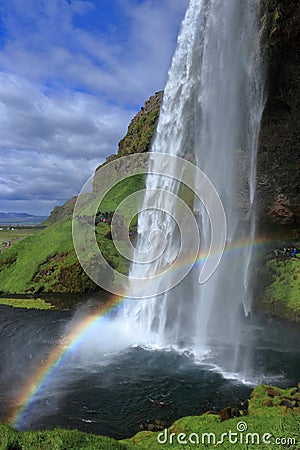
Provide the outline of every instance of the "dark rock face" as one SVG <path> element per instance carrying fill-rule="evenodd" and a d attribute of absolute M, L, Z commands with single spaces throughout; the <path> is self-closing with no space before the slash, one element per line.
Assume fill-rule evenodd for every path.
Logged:
<path fill-rule="evenodd" d="M 300 179 L 299 175 L 300 163 L 300 93 L 299 89 L 300 81 L 300 29 L 299 25 L 300 13 L 300 3 L 296 0 L 265 0 L 266 7 L 265 18 L 266 23 L 265 50 L 268 61 L 268 87 L 267 100 L 262 122 L 257 164 L 257 207 L 258 215 L 262 223 L 299 226 L 300 220 Z"/>

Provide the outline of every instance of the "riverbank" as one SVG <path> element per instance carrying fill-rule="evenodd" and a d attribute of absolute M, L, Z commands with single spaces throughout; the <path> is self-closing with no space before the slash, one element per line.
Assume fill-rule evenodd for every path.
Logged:
<path fill-rule="evenodd" d="M 88 302 L 103 303 L 107 302 L 111 298 L 111 294 L 101 289 L 94 293 L 89 292 L 77 294 L 67 293 L 52 293 L 36 295 L 32 294 L 24 295 L 26 294 L 14 294 L 0 295 L 0 305 L 6 305 L 15 308 L 21 308 L 41 310 L 50 309 L 63 311 L 74 310 L 82 305 L 86 304 Z"/>
<path fill-rule="evenodd" d="M 48 450 L 49 448 L 71 450 L 129 450 L 133 449 L 142 450 L 197 448 L 201 445 L 206 448 L 216 448 L 219 444 L 222 449 L 253 449 L 263 450 L 273 448 L 273 444 L 279 449 L 288 448 L 292 450 L 299 450 L 300 398 L 300 384 L 296 387 L 284 390 L 272 386 L 260 385 L 253 390 L 246 410 L 240 411 L 235 408 L 227 408 L 219 413 L 208 412 L 199 416 L 191 416 L 182 418 L 173 423 L 168 429 L 162 427 L 157 431 L 142 431 L 131 438 L 119 441 L 106 437 L 93 435 L 73 430 L 56 429 L 51 431 L 19 432 L 6 425 L 0 425 L 1 450 Z"/>
<path fill-rule="evenodd" d="M 34 309 L 43 310 L 52 309 L 53 305 L 49 302 L 48 302 L 41 298 L 10 298 L 0 297 L 0 305 L 13 306 L 11 307 L 17 308 Z"/>

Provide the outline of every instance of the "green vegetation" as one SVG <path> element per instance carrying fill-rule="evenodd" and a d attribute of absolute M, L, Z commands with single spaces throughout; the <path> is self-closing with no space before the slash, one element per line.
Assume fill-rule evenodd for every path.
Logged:
<path fill-rule="evenodd" d="M 66 292 L 75 293 L 92 291 L 98 288 L 89 278 L 82 269 L 79 263 L 73 246 L 72 233 L 72 215 L 38 231 L 34 229 L 27 238 L 4 250 L 0 255 L 0 290 L 5 293 L 16 294 L 58 292 Z M 140 174 L 129 178 L 119 183 L 110 191 L 99 206 L 99 211 L 114 211 L 123 200 L 136 191 L 144 188 L 144 178 Z M 96 235 L 99 246 L 107 261 L 117 270 L 126 274 L 128 270 L 128 261 L 118 254 L 111 237 L 109 224 L 100 223 L 96 228 Z M 128 207 L 128 217 L 132 216 L 134 209 L 134 204 Z M 86 194 L 87 203 L 93 201 L 93 194 Z M 131 229 L 134 230 L 136 223 L 136 218 L 131 224 Z M 23 233 L 25 239 L 26 235 L 25 229 Z M 15 230 L 20 235 L 21 231 Z"/>
<path fill-rule="evenodd" d="M 35 227 L 12 227 L 15 229 L 9 229 L 6 227 L 0 227 L 1 228 L 0 233 L 0 251 L 6 248 L 8 244 L 8 242 L 10 246 L 27 237 L 36 234 L 39 230 L 39 228 Z"/>
<path fill-rule="evenodd" d="M 82 270 L 77 258 L 73 247 L 72 234 L 72 223 L 71 218 L 56 223 L 44 229 L 35 235 L 27 238 L 19 242 L 12 247 L 7 249 L 0 254 L 0 288 L 2 292 L 13 294 L 35 293 L 46 292 L 82 292 L 95 290 L 95 285 Z"/>
<path fill-rule="evenodd" d="M 31 283 L 37 273 L 39 268 L 43 263 L 48 262 L 57 255 L 62 255 L 66 253 L 72 248 L 71 221 L 67 221 L 55 224 L 41 231 L 35 235 L 26 238 L 0 254 L 0 282 L 1 290 L 8 293 L 26 293 L 31 287 Z"/>
<path fill-rule="evenodd" d="M 134 153 L 140 153 L 148 151 L 150 147 L 151 143 L 152 136 L 155 129 L 158 118 L 159 112 L 158 106 L 155 110 L 143 115 L 137 120 L 133 120 L 130 125 L 127 133 L 125 137 L 120 141 L 119 146 L 118 156 L 123 156 L 128 155 Z"/>
<path fill-rule="evenodd" d="M 0 425 L 0 446 L 1 450 L 66 450 L 125 450 L 128 448 L 126 445 L 112 439 L 105 437 L 100 437 L 84 433 L 74 430 L 70 430 L 56 429 L 51 431 L 33 432 L 18 432 L 8 426 Z"/>
<path fill-rule="evenodd" d="M 118 152 L 107 157 L 105 162 L 96 169 L 96 172 L 108 163 L 119 158 L 130 154 L 147 152 L 150 148 L 151 143 L 159 115 L 162 92 L 158 92 L 147 101 L 145 102 L 145 106 L 133 119 L 129 125 L 126 136 L 119 142 L 118 148 Z M 51 212 L 50 216 L 42 225 L 48 226 L 60 220 L 65 219 L 71 215 L 76 201 L 76 197 L 73 197 L 62 206 L 57 207 Z M 105 180 L 101 179 L 97 181 L 102 184 Z"/>
<path fill-rule="evenodd" d="M 54 450 L 98 450 L 128 450 L 135 449 L 140 450 L 181 449 L 208 448 L 212 449 L 221 448 L 227 450 L 234 448 L 241 450 L 264 450 L 272 448 L 299 450 L 300 402 L 300 387 L 283 390 L 272 386 L 260 385 L 252 392 L 248 411 L 240 411 L 240 416 L 224 420 L 217 414 L 206 413 L 200 416 L 192 416 L 179 419 L 167 430 L 157 432 L 147 431 L 140 432 L 131 438 L 120 441 L 101 436 L 96 436 L 77 431 L 57 429 L 51 431 L 19 432 L 8 426 L 0 425 L 0 436 L 1 450 L 46 450 L 50 448 Z M 230 439 L 229 432 L 232 432 L 231 439 L 239 439 L 234 445 Z M 166 436 L 168 440 L 165 444 L 158 442 L 158 436 L 163 443 Z M 187 440 L 186 444 L 179 443 L 178 439 Z M 199 438 L 199 445 L 195 444 L 197 437 Z M 276 444 L 275 439 L 280 439 Z"/>
<path fill-rule="evenodd" d="M 137 191 L 145 188 L 145 183 L 143 175 L 134 175 L 116 184 L 107 194 L 99 206 L 98 211 L 115 211 L 119 204 L 129 196 Z M 128 216 L 129 218 L 133 210 L 129 205 Z M 134 205 L 131 206 L 134 207 Z"/>
<path fill-rule="evenodd" d="M 270 314 L 284 318 L 293 321 L 300 322 L 300 259 L 289 258 L 284 260 L 276 261 L 273 259 L 267 262 L 265 270 L 265 276 L 270 281 L 265 291 L 261 301 L 263 309 Z"/>
<path fill-rule="evenodd" d="M 274 448 L 272 445 L 276 438 L 291 439 L 295 439 L 297 443 L 291 442 L 288 446 L 284 445 L 276 444 L 276 449 L 283 449 L 288 448 L 292 450 L 299 450 L 298 443 L 300 415 L 296 415 L 274 416 L 266 413 L 263 417 L 255 416 L 247 416 L 242 418 L 235 418 L 222 422 L 218 416 L 209 414 L 196 417 L 186 417 L 177 421 L 168 429 L 167 438 L 167 442 L 163 445 L 158 442 L 158 433 L 144 431 L 139 433 L 131 439 L 124 441 L 133 446 L 131 448 L 142 450 L 150 450 L 171 449 L 178 450 L 183 448 L 191 450 L 197 448 L 206 448 L 213 449 L 218 448 L 228 450 L 235 448 L 239 450 L 263 450 Z M 247 427 L 247 431 L 243 432 L 238 432 L 238 427 L 241 422 Z M 267 434 L 270 440 L 268 444 L 263 442 L 263 437 Z M 161 434 L 160 438 L 164 443 L 165 435 Z M 186 444 L 179 443 L 178 439 L 185 440 Z M 231 443 L 228 434 L 232 431 Z M 196 445 L 198 439 L 200 444 Z M 235 439 L 239 439 L 238 443 Z M 192 442 L 188 442 L 190 438 Z"/>
<path fill-rule="evenodd" d="M 253 390 L 249 403 L 248 410 L 238 412 L 239 417 L 231 418 L 227 420 L 222 420 L 222 412 L 218 415 L 209 413 L 193 417 L 185 417 L 176 421 L 167 431 L 168 442 L 162 446 L 158 441 L 159 432 L 144 431 L 125 441 L 137 449 L 144 450 L 158 450 L 162 448 L 170 449 L 215 448 L 229 449 L 236 448 L 241 450 L 256 449 L 270 449 L 276 438 L 282 439 L 282 443 L 276 444 L 276 448 L 281 449 L 287 448 L 298 450 L 299 446 L 300 404 L 300 386 L 284 390 L 271 386 L 261 385 Z M 193 432 L 198 435 L 200 440 L 199 446 L 191 443 L 184 445 L 179 443 L 177 439 L 181 432 L 187 435 L 187 439 Z M 230 430 L 234 433 L 238 433 L 239 443 L 234 445 L 229 441 L 228 434 Z M 263 436 L 268 432 L 271 442 L 268 444 L 263 442 Z M 248 428 L 242 432 L 238 431 L 241 423 Z M 172 444 L 170 444 L 171 433 L 175 433 Z M 250 433 L 248 443 L 246 443 L 246 433 Z M 224 442 L 218 443 L 222 436 L 224 432 Z M 287 438 L 293 439 L 287 445 Z M 208 433 L 214 434 L 209 439 Z M 160 434 L 161 440 L 166 436 Z M 205 442 L 200 445 L 203 437 Z M 195 434 L 192 439 L 195 443 Z M 215 435 L 216 441 L 212 440 Z M 243 441 L 240 441 L 242 435 Z"/>
<path fill-rule="evenodd" d="M 260 385 L 253 390 L 249 402 L 248 411 L 250 415 L 256 415 L 265 416 L 267 407 L 267 413 L 278 417 L 290 413 L 300 414 L 300 382 L 297 387 L 285 389 L 281 389 L 276 387 L 265 385 Z"/>
<path fill-rule="evenodd" d="M 34 309 L 45 310 L 53 308 L 52 304 L 40 298 L 1 298 L 0 296 L 0 304 L 2 305 L 6 305 L 18 308 Z"/>

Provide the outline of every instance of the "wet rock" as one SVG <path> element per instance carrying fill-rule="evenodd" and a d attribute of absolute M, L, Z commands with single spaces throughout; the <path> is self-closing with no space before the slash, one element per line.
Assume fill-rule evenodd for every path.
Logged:
<path fill-rule="evenodd" d="M 264 399 L 262 403 L 262 406 L 265 407 L 273 407 L 273 403 L 272 400 L 268 397 Z"/>
<path fill-rule="evenodd" d="M 284 399 L 280 402 L 279 406 L 284 406 L 288 408 L 293 408 L 293 405 L 291 401 L 286 399 Z"/>
<path fill-rule="evenodd" d="M 268 396 L 273 398 L 274 397 L 280 396 L 281 394 L 281 392 L 280 391 L 273 388 L 274 387 L 269 387 L 266 392 Z"/>
<path fill-rule="evenodd" d="M 154 422 L 148 422 L 144 424 L 140 424 L 139 426 L 139 430 L 142 431 L 149 431 L 154 432 L 164 430 L 167 426 L 166 422 L 163 421 L 159 419 L 158 419 Z"/>
<path fill-rule="evenodd" d="M 220 411 L 219 414 L 220 416 L 222 421 L 228 420 L 235 417 L 240 417 L 240 412 L 238 408 L 232 407 L 227 407 Z"/>
<path fill-rule="evenodd" d="M 209 411 L 206 411 L 202 414 L 209 415 L 207 414 L 214 415 L 219 415 L 219 413 L 215 411 L 211 410 L 207 410 Z"/>

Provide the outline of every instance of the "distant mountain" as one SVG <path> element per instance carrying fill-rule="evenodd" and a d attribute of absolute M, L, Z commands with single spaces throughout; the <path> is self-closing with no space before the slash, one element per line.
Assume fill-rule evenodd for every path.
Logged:
<path fill-rule="evenodd" d="M 47 216 L 37 216 L 26 213 L 8 212 L 10 213 L 0 212 L 0 225 L 36 225 L 42 222 L 47 219 Z"/>

